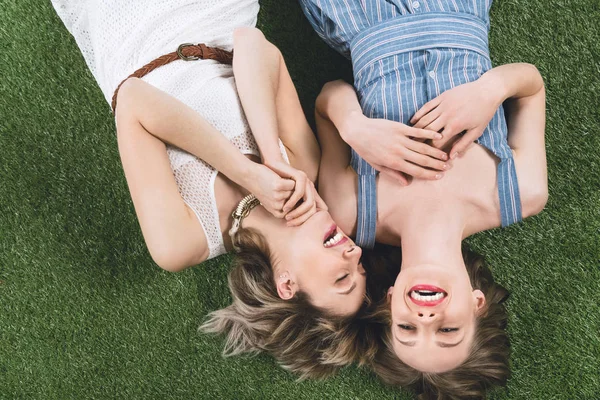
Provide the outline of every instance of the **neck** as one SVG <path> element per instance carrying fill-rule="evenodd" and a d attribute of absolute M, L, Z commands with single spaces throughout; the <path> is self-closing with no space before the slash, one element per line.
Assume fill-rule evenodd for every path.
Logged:
<path fill-rule="evenodd" d="M 287 238 L 287 233 L 285 219 L 280 219 L 276 218 L 261 206 L 259 205 L 252 210 L 246 218 L 242 222 L 241 229 L 251 228 L 255 230 L 264 237 L 269 246 L 270 251 L 273 257 L 277 260 L 277 249 L 284 245 Z"/>
<path fill-rule="evenodd" d="M 408 268 L 412 266 L 428 264 L 443 265 L 462 265 L 462 256 L 461 245 L 465 229 L 465 221 L 459 210 L 453 207 L 436 206 L 431 209 L 421 208 L 405 214 L 396 226 L 397 234 L 401 237 L 402 257 L 402 268 Z"/>
<path fill-rule="evenodd" d="M 251 228 L 256 230 L 268 240 L 270 236 L 274 236 L 274 231 L 278 230 L 280 223 L 278 225 L 278 219 L 274 217 L 260 205 L 259 205 L 252 209 L 247 217 L 243 219 L 242 224 L 242 228 Z"/>

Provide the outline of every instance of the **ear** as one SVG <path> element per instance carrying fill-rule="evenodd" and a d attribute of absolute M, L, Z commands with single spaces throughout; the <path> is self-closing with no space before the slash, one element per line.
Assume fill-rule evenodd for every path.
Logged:
<path fill-rule="evenodd" d="M 388 290 L 386 295 L 386 299 L 387 303 L 391 303 L 392 295 L 394 288 L 394 286 L 390 286 Z"/>
<path fill-rule="evenodd" d="M 296 286 L 294 282 L 290 278 L 288 273 L 285 273 L 278 276 L 276 280 L 277 290 L 279 297 L 284 300 L 289 300 L 293 298 L 296 292 Z"/>
<path fill-rule="evenodd" d="M 475 302 L 475 312 L 477 316 L 480 316 L 485 311 L 486 301 L 484 293 L 480 290 L 478 289 L 473 291 L 473 295 Z"/>

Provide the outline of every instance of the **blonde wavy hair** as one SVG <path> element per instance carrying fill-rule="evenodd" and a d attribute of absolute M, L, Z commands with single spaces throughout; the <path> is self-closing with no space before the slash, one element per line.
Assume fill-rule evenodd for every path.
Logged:
<path fill-rule="evenodd" d="M 239 250 L 228 278 L 228 282 L 232 297 L 232 304 L 209 314 L 207 321 L 200 327 L 202 332 L 225 335 L 224 355 L 228 356 L 249 353 L 265 352 L 273 356 L 282 367 L 298 375 L 300 379 L 311 378 L 323 378 L 334 374 L 339 368 L 352 363 L 365 364 L 366 360 L 375 358 L 376 342 L 370 321 L 374 303 L 367 294 L 362 306 L 354 316 L 344 317 L 332 315 L 326 311 L 313 306 L 305 293 L 299 292 L 291 300 L 282 300 L 277 293 L 269 247 L 262 236 L 252 229 L 240 229 L 235 240 Z M 382 275 L 374 273 L 375 265 L 380 269 L 385 269 L 386 261 L 374 252 L 365 252 L 362 263 L 367 271 L 367 284 L 378 285 L 379 281 L 373 281 L 368 278 Z"/>

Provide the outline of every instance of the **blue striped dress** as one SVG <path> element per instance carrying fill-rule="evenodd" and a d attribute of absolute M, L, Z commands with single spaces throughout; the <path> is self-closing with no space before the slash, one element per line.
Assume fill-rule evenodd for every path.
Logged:
<path fill-rule="evenodd" d="M 427 102 L 453 87 L 476 80 L 492 67 L 488 45 L 490 0 L 300 0 L 304 13 L 320 37 L 333 48 L 351 60 L 353 65 L 354 85 L 364 114 L 371 118 L 383 118 L 408 124 L 412 116 Z M 521 220 L 521 205 L 513 156 L 507 141 L 507 127 L 503 108 L 500 107 L 478 141 L 500 159 L 497 174 L 502 226 L 506 226 Z M 352 165 L 358 175 L 358 214 L 356 243 L 364 247 L 373 247 L 375 240 L 377 203 L 376 194 L 376 170 L 352 150 Z"/>

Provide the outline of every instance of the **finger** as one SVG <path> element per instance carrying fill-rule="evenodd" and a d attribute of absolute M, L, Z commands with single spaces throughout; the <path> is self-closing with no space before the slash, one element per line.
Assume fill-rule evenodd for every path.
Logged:
<path fill-rule="evenodd" d="M 434 131 L 426 129 L 421 129 L 410 127 L 405 127 L 406 131 L 404 135 L 417 138 L 431 139 L 436 140 L 436 139 L 440 139 L 444 136 L 443 135 L 436 131 Z"/>
<path fill-rule="evenodd" d="M 443 172 L 434 170 L 430 170 L 414 164 L 409 162 L 403 161 L 402 162 L 398 169 L 416 178 L 427 180 L 437 180 L 442 178 L 444 174 Z"/>
<path fill-rule="evenodd" d="M 293 220 L 303 215 L 308 212 L 312 209 L 316 207 L 314 202 L 304 202 L 297 207 L 297 208 L 290 212 L 286 214 L 285 218 L 289 221 Z"/>
<path fill-rule="evenodd" d="M 293 191 L 279 191 L 275 196 L 277 201 L 278 200 L 287 200 L 292 195 Z"/>
<path fill-rule="evenodd" d="M 398 183 L 403 186 L 407 186 L 409 183 L 408 179 L 405 175 L 405 174 L 401 172 L 394 169 L 383 166 L 378 166 L 380 167 L 375 168 L 387 176 L 388 176 Z"/>
<path fill-rule="evenodd" d="M 460 130 L 453 126 L 451 122 L 446 122 L 442 128 L 443 128 L 442 134 L 445 141 L 447 141 L 452 138 L 458 134 L 462 132 L 462 130 Z"/>
<path fill-rule="evenodd" d="M 480 137 L 483 132 L 482 130 L 474 130 L 468 132 L 454 144 L 451 151 L 450 150 L 450 155 L 452 159 L 456 158 L 459 154 L 463 153 L 474 141 Z"/>
<path fill-rule="evenodd" d="M 290 192 L 294 191 L 294 190 L 296 184 L 294 180 L 292 179 L 281 179 L 279 187 L 279 190 L 286 191 L 290 191 Z"/>
<path fill-rule="evenodd" d="M 272 207 L 265 207 L 265 209 L 269 212 L 275 217 L 280 219 L 284 218 L 285 214 L 281 209 L 276 209 Z"/>
<path fill-rule="evenodd" d="M 306 188 L 306 181 L 305 183 L 306 178 L 302 176 L 298 176 L 295 185 L 294 191 L 293 193 L 283 207 L 283 211 L 287 213 L 289 211 L 293 209 L 300 199 L 304 197 L 305 192 Z"/>
<path fill-rule="evenodd" d="M 438 97 L 437 97 L 423 105 L 412 118 L 411 117 L 410 123 L 414 124 L 421 119 L 424 115 L 428 114 L 431 110 L 435 109 L 441 102 L 440 98 Z"/>
<path fill-rule="evenodd" d="M 446 122 L 446 121 L 443 117 L 439 117 L 428 125 L 424 127 L 426 129 L 437 132 L 441 132 L 443 136 L 444 136 L 444 133 L 440 131 L 444 128 L 445 128 Z"/>
<path fill-rule="evenodd" d="M 317 210 L 317 209 L 314 203 L 311 208 L 309 210 L 298 217 L 294 219 L 288 220 L 287 225 L 288 226 L 298 226 L 302 224 L 308 220 L 311 216 L 315 214 Z"/>
<path fill-rule="evenodd" d="M 425 115 L 415 124 L 414 125 L 415 128 L 420 128 L 422 129 L 427 127 L 440 118 L 441 116 L 439 109 L 434 109 L 436 110 L 433 110 L 429 113 Z M 431 128 L 426 128 L 429 129 Z"/>
<path fill-rule="evenodd" d="M 439 170 L 443 171 L 448 169 L 448 165 L 444 161 L 438 160 L 428 156 L 420 154 L 416 152 L 409 151 L 406 155 L 406 160 L 418 165 L 425 167 Z"/>
<path fill-rule="evenodd" d="M 409 150 L 441 160 L 445 161 L 449 158 L 447 153 L 433 146 L 413 140 L 410 140 L 406 146 Z"/>
<path fill-rule="evenodd" d="M 286 215 L 286 219 L 291 220 L 296 218 L 309 211 L 315 204 L 313 193 L 312 183 L 307 182 L 306 187 L 305 194 L 303 198 L 303 203 L 295 209 Z"/>

